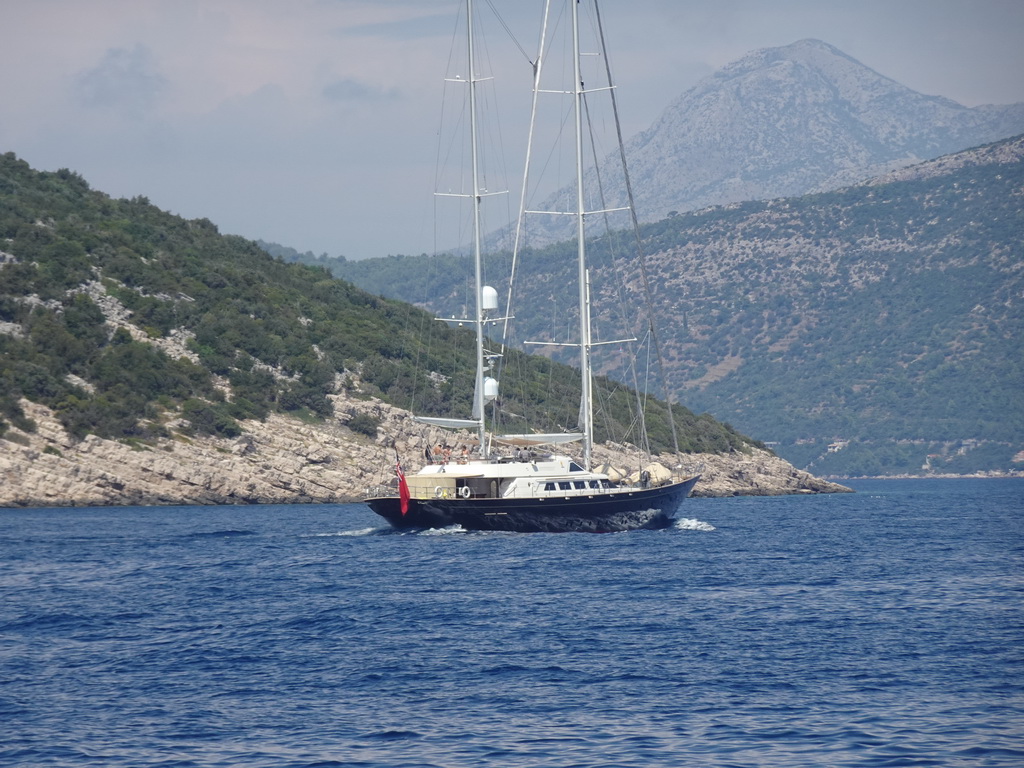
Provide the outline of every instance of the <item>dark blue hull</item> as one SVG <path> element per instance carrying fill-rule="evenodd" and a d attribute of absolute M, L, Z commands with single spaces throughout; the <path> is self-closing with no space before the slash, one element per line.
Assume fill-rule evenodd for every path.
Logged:
<path fill-rule="evenodd" d="M 371 509 L 397 529 L 437 528 L 458 525 L 467 530 L 525 532 L 590 532 L 597 533 L 669 527 L 678 506 L 688 495 L 699 478 L 694 477 L 681 482 L 652 488 L 610 493 L 527 499 L 458 499 L 409 499 L 407 513 L 402 515 L 399 497 L 378 497 L 365 500 Z"/>

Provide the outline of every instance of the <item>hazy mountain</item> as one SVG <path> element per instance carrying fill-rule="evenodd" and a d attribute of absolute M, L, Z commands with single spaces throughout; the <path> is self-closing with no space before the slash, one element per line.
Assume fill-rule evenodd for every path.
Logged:
<path fill-rule="evenodd" d="M 1024 104 L 968 108 L 944 97 L 922 95 L 878 73 L 825 42 L 807 39 L 783 47 L 758 50 L 714 73 L 678 97 L 648 129 L 628 140 L 626 149 L 638 216 L 643 221 L 655 221 L 670 214 L 739 201 L 769 199 L 834 189 L 876 176 L 889 170 L 1024 133 Z M 544 228 L 533 243 L 571 236 L 548 218 L 533 226 Z M 616 179 L 617 153 L 602 163 L 601 179 Z M 620 184 L 605 191 L 608 200 L 619 206 L 626 197 Z M 560 207 L 554 200 L 569 194 L 565 189 L 542 206 L 545 210 Z M 586 184 L 595 181 L 591 171 Z"/>

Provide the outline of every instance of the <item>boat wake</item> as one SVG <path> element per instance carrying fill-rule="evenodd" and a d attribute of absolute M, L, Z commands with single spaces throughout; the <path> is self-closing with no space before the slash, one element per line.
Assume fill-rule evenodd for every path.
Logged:
<path fill-rule="evenodd" d="M 453 524 L 453 525 L 440 528 L 425 529 L 418 532 L 418 535 L 425 536 L 440 536 L 458 534 L 464 534 L 469 532 L 459 524 Z"/>
<path fill-rule="evenodd" d="M 674 520 L 673 530 L 680 530 L 697 531 L 710 532 L 716 530 L 711 524 L 696 519 L 686 518 Z"/>
<path fill-rule="evenodd" d="M 326 533 L 307 534 L 302 538 L 337 537 L 358 537 L 380 535 L 384 535 L 390 533 L 393 529 L 386 527 L 369 527 L 357 529 Z"/>

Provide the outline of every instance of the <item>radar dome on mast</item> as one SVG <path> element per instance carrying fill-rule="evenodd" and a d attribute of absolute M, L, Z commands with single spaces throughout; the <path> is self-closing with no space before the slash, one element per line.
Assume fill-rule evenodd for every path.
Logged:
<path fill-rule="evenodd" d="M 484 398 L 484 402 L 490 402 L 496 399 L 498 395 L 499 384 L 497 380 L 490 377 L 486 377 L 483 382 Z"/>
<path fill-rule="evenodd" d="M 482 286 L 481 295 L 481 309 L 484 311 L 495 311 L 498 307 L 498 295 L 496 289 L 490 286 Z"/>

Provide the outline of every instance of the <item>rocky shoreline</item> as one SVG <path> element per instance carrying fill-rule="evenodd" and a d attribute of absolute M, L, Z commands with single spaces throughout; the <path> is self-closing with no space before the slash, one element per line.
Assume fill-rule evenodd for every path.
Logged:
<path fill-rule="evenodd" d="M 22 400 L 26 415 L 37 424 L 34 433 L 10 428 L 0 441 L 0 507 L 46 507 L 135 505 L 342 503 L 361 500 L 369 488 L 392 480 L 395 448 L 414 468 L 425 447 L 437 438 L 412 421 L 409 413 L 375 400 L 362 400 L 336 394 L 334 401 L 336 419 L 318 425 L 274 413 L 263 422 L 244 421 L 244 433 L 237 439 L 175 436 L 148 442 L 107 440 L 91 435 L 79 441 L 68 435 L 47 407 Z M 692 495 L 707 497 L 849 492 L 847 487 L 809 475 L 766 451 L 754 449 L 749 453 L 659 456 L 660 463 L 703 475 Z M 376 439 L 351 431 L 343 424 L 359 413 L 366 413 L 382 423 Z M 627 458 L 614 446 L 595 446 L 596 461 L 628 468 Z M 390 435 L 403 435 L 393 449 Z"/>

